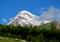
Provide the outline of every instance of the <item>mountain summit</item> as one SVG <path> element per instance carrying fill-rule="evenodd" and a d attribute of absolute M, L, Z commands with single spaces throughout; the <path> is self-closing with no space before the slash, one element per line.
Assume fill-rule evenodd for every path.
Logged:
<path fill-rule="evenodd" d="M 9 26 L 9 24 L 18 25 L 22 25 L 20 26 L 27 25 L 40 25 L 39 21 L 37 21 L 38 16 L 34 15 L 31 13 L 25 10 L 22 11 L 20 11 L 8 24 Z"/>
<path fill-rule="evenodd" d="M 42 24 L 43 22 L 44 24 L 52 21 L 46 21 L 48 20 L 42 21 L 40 20 L 39 22 L 39 17 L 25 10 L 22 10 L 24 11 L 20 11 L 8 24 L 8 25 L 11 24 L 15 25 L 19 25 L 23 26 L 26 25 L 30 25 L 37 26 Z"/>

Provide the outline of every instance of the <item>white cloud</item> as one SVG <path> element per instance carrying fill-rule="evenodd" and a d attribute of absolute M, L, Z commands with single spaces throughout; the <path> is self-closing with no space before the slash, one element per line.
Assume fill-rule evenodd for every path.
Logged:
<path fill-rule="evenodd" d="M 60 9 L 58 9 L 54 7 L 49 7 L 47 11 L 42 12 L 42 15 L 40 15 L 40 20 L 60 20 Z"/>
<path fill-rule="evenodd" d="M 2 19 L 3 22 L 7 22 L 7 19 L 5 18 Z"/>

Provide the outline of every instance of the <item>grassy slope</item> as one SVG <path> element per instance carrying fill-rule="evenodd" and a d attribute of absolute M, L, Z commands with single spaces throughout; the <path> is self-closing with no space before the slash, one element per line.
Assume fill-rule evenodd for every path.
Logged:
<path fill-rule="evenodd" d="M 25 40 L 24 41 L 20 39 L 16 39 L 15 37 L 15 39 L 13 38 L 1 37 L 0 38 L 0 42 L 24 42 Z"/>

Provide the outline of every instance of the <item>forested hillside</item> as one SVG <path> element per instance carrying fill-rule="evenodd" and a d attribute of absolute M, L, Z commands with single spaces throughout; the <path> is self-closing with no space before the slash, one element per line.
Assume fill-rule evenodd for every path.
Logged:
<path fill-rule="evenodd" d="M 54 22 L 50 22 L 52 23 L 43 24 L 39 26 L 34 26 L 34 28 L 31 24 L 31 26 L 26 26 L 28 25 L 21 27 L 23 26 L 17 25 L 18 26 L 10 25 L 4 25 L 0 24 L 0 36 L 12 38 L 16 38 L 25 40 L 29 42 L 60 42 L 60 30 L 58 29 L 56 29 L 56 23 Z"/>

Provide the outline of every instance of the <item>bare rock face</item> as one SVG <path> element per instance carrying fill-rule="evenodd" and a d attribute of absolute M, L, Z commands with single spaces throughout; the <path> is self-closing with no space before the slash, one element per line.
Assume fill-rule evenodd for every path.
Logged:
<path fill-rule="evenodd" d="M 60 22 L 56 22 L 56 28 L 59 29 L 60 29 Z"/>

